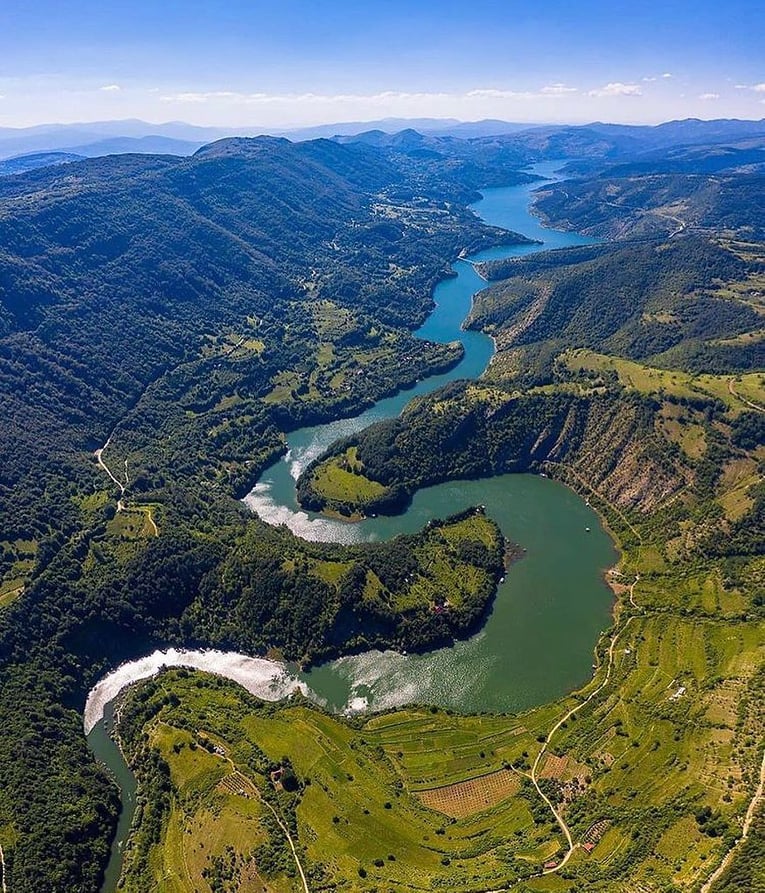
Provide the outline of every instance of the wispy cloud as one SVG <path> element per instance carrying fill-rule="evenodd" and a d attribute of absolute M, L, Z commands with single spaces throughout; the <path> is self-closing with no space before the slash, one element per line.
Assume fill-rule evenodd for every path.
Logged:
<path fill-rule="evenodd" d="M 556 83 L 548 85 L 541 88 L 541 93 L 547 95 L 564 95 L 578 92 L 577 88 L 569 86 L 563 83 Z"/>
<path fill-rule="evenodd" d="M 219 101 L 237 105 L 265 105 L 278 103 L 293 104 L 303 104 L 308 102 L 325 103 L 329 104 L 347 102 L 366 101 L 374 103 L 395 100 L 405 100 L 429 98 L 444 98 L 449 94 L 437 93 L 414 93 L 391 91 L 385 91 L 370 95 L 358 94 L 319 94 L 310 92 L 302 93 L 269 94 L 261 92 L 248 93 L 235 91 L 206 91 L 204 92 L 185 92 L 162 95 L 159 99 L 164 102 L 193 103 L 203 103 Z M 488 90 L 476 90 L 466 95 L 500 97 L 515 97 L 523 95 L 509 91 Z"/>
<path fill-rule="evenodd" d="M 665 72 L 660 76 L 664 79 L 669 79 L 673 78 L 673 74 L 669 72 Z"/>
<path fill-rule="evenodd" d="M 105 92 L 120 92 L 122 88 L 117 84 L 110 84 L 99 87 L 100 91 Z"/>
<path fill-rule="evenodd" d="M 249 106 L 288 105 L 301 105 L 308 103 L 327 105 L 362 102 L 374 105 L 384 105 L 393 102 L 400 102 L 454 100 L 530 100 L 577 94 L 579 89 L 562 84 L 547 85 L 536 91 L 521 91 L 492 87 L 475 88 L 463 93 L 388 91 L 369 94 L 345 93 L 336 94 L 304 93 L 291 93 L 273 94 L 262 92 L 245 92 L 225 90 L 203 91 L 187 91 L 160 95 L 159 100 L 165 103 L 199 104 L 212 103 Z"/>
<path fill-rule="evenodd" d="M 642 88 L 637 84 L 633 83 L 627 84 L 620 82 L 611 82 L 600 88 L 589 91 L 588 95 L 593 97 L 638 96 L 642 96 Z"/>
<path fill-rule="evenodd" d="M 739 90 L 748 91 L 752 91 L 756 93 L 765 93 L 765 82 L 748 85 L 750 84 L 736 84 L 735 89 Z"/>
<path fill-rule="evenodd" d="M 483 98 L 512 99 L 531 95 L 533 94 L 516 91 L 494 88 L 478 88 L 468 91 L 465 95 L 470 98 Z"/>
<path fill-rule="evenodd" d="M 701 93 L 698 98 L 703 101 L 712 101 L 720 99 L 720 94 L 713 92 Z"/>

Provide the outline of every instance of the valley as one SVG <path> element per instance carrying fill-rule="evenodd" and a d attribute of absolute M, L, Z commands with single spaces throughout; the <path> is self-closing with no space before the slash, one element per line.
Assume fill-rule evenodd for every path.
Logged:
<path fill-rule="evenodd" d="M 2 291 L 0 374 L 7 425 L 3 436 L 0 751 L 0 844 L 8 889 L 101 890 L 120 809 L 115 785 L 86 747 L 81 715 L 89 689 L 118 666 L 160 648 L 220 649 L 291 665 L 317 696 L 270 704 L 217 677 L 177 667 L 126 690 L 116 703 L 113 726 L 138 785 L 119 883 L 128 890 L 466 890 L 754 890 L 761 881 L 762 820 L 757 795 L 762 756 L 765 567 L 761 229 L 756 174 L 732 152 L 713 189 L 702 142 L 682 157 L 682 174 L 600 130 L 574 129 L 465 142 L 416 134 L 298 143 L 269 139 L 220 141 L 189 158 L 117 156 L 34 170 L 0 181 Z M 587 172 L 564 187 L 546 182 L 535 206 L 548 224 L 593 234 L 581 237 L 529 224 L 525 203 L 487 225 L 469 209 L 479 186 L 501 186 L 483 200 L 499 208 L 506 188 L 531 198 L 530 161 L 547 165 L 574 145 Z M 465 688 L 453 683 L 451 655 L 462 653 Z"/>

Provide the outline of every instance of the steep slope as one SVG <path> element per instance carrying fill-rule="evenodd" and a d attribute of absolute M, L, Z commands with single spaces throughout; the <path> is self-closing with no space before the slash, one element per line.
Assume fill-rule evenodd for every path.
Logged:
<path fill-rule="evenodd" d="M 264 138 L 220 141 L 189 159 L 131 155 L 103 158 L 34 171 L 0 181 L 0 381 L 4 422 L 0 443 L 2 521 L 7 542 L 32 541 L 74 528 L 77 510 L 65 492 L 73 481 L 77 490 L 92 490 L 93 473 L 86 454 L 105 443 L 112 428 L 142 399 L 149 400 L 129 447 L 144 454 L 157 442 L 160 421 L 189 393 L 187 411 L 163 439 L 177 434 L 178 451 L 196 457 L 187 475 L 212 452 L 205 433 L 223 425 L 241 443 L 226 461 L 225 478 L 254 456 L 262 462 L 280 448 L 279 432 L 312 412 L 349 411 L 432 369 L 443 368 L 460 356 L 454 349 L 425 346 L 417 367 L 399 372 L 391 360 L 405 345 L 406 331 L 424 319 L 433 284 L 463 247 L 485 244 L 504 235 L 481 225 L 465 207 L 386 197 L 392 183 L 402 184 L 400 172 L 378 154 L 325 141 L 299 144 Z M 322 395 L 301 393 L 316 366 L 320 339 L 325 342 L 326 367 L 351 362 L 352 329 L 380 355 L 363 388 L 350 392 L 340 384 Z M 353 319 L 322 339 L 304 329 L 309 306 L 329 300 L 340 317 L 352 307 Z M 263 404 L 279 373 L 296 370 L 295 399 Z M 199 415 L 223 401 L 216 417 Z M 17 559 L 13 545 L 6 548 L 6 559 Z M 332 355 L 333 338 L 346 338 Z"/>

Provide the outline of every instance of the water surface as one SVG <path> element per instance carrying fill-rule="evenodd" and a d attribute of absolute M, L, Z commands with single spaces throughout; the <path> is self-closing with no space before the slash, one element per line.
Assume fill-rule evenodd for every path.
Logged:
<path fill-rule="evenodd" d="M 453 514 L 471 505 L 483 504 L 507 537 L 525 548 L 525 557 L 513 564 L 499 589 L 489 617 L 476 636 L 421 656 L 372 651 L 337 660 L 303 674 L 282 664 L 235 653 L 184 651 L 157 652 L 124 665 L 105 677 L 90 693 L 84 719 L 88 740 L 95 755 L 110 768 L 121 789 L 123 808 L 102 893 L 115 891 L 121 869 L 122 851 L 135 812 L 135 780 L 108 734 L 114 698 L 124 686 L 154 674 L 164 665 L 197 667 L 231 678 L 263 698 L 275 701 L 297 688 L 321 704 L 338 711 L 382 708 L 414 702 L 428 702 L 464 712 L 521 710 L 555 699 L 588 679 L 591 669 L 592 652 L 599 633 L 608 626 L 611 598 L 601 572 L 616 560 L 615 550 L 593 510 L 575 494 L 556 482 L 529 475 L 507 475 L 479 481 L 455 481 L 420 490 L 403 516 L 369 518 L 355 525 L 304 512 L 296 503 L 295 482 L 301 471 L 339 437 L 350 435 L 379 420 L 397 416 L 413 396 L 426 394 L 455 379 L 475 379 L 484 372 L 493 354 L 493 342 L 482 333 L 462 331 L 461 325 L 471 308 L 473 295 L 486 285 L 468 261 L 454 262 L 455 277 L 441 282 L 434 291 L 435 309 L 417 335 L 439 342 L 460 341 L 465 349 L 464 359 L 451 371 L 425 380 L 357 416 L 292 432 L 287 438 L 288 454 L 266 471 L 244 501 L 268 523 L 287 525 L 294 533 L 307 539 L 346 543 L 384 539 L 421 529 L 429 520 Z M 583 236 L 546 229 L 528 211 L 534 184 L 487 190 L 474 208 L 487 222 L 539 240 L 544 244 L 492 248 L 470 258 L 475 261 L 526 255 L 540 250 L 592 243 Z M 549 177 L 563 162 L 545 162 L 530 169 Z"/>

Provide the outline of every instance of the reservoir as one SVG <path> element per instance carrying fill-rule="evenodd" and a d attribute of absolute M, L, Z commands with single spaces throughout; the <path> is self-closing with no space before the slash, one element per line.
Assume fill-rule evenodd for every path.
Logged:
<path fill-rule="evenodd" d="M 416 335 L 439 342 L 460 341 L 466 350 L 462 361 L 449 372 L 423 380 L 413 388 L 383 400 L 356 417 L 293 431 L 287 438 L 288 453 L 265 472 L 244 502 L 270 524 L 283 524 L 306 539 L 347 543 L 380 540 L 421 529 L 432 518 L 443 518 L 471 505 L 482 504 L 507 537 L 527 551 L 509 568 L 484 626 L 471 638 L 420 656 L 374 651 L 335 660 L 304 673 L 286 665 L 242 655 L 213 652 L 158 652 L 119 667 L 92 690 L 86 708 L 85 727 L 93 753 L 111 769 L 122 790 L 123 808 L 103 891 L 115 891 L 121 868 L 121 853 L 135 812 L 135 781 L 108 734 L 114 696 L 127 685 L 152 674 L 165 664 L 193 666 L 230 677 L 261 697 L 275 701 L 298 688 L 319 703 L 335 711 L 374 710 L 415 702 L 434 704 L 463 712 L 515 712 L 558 698 L 589 679 L 596 638 L 609 625 L 612 599 L 602 574 L 618 557 L 595 512 L 581 498 L 557 482 L 533 475 L 507 475 L 483 480 L 450 482 L 418 491 L 405 514 L 348 523 L 305 512 L 295 502 L 295 482 L 302 470 L 338 438 L 359 431 L 373 422 L 398 415 L 412 397 L 427 393 L 453 380 L 480 377 L 491 360 L 494 345 L 483 333 L 462 331 L 461 325 L 471 308 L 473 295 L 486 285 L 469 262 L 460 259 L 452 265 L 457 276 L 442 281 L 434 291 L 435 309 Z M 486 190 L 474 209 L 487 223 L 521 233 L 543 244 L 495 247 L 472 257 L 473 261 L 520 256 L 542 250 L 592 243 L 585 236 L 545 229 L 528 210 L 535 184 Z M 529 170 L 550 178 L 563 162 L 544 162 Z"/>

